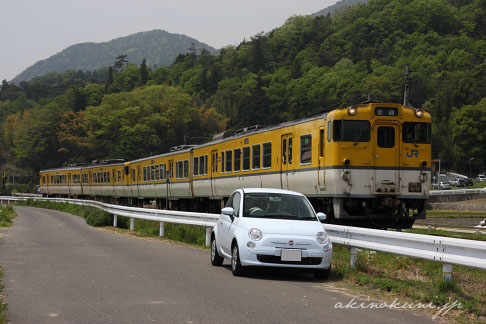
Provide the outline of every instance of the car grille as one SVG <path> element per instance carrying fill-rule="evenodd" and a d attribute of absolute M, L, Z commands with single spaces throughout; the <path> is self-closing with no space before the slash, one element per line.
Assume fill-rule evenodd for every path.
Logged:
<path fill-rule="evenodd" d="M 322 262 L 322 258 L 318 257 L 310 257 L 304 258 L 303 257 L 301 261 L 282 261 L 280 256 L 266 255 L 257 254 L 257 260 L 263 263 L 282 264 L 306 265 L 318 265 Z"/>

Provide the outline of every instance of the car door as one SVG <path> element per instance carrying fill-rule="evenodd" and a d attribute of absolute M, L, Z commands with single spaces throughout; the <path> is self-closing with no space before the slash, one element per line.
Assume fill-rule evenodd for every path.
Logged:
<path fill-rule="evenodd" d="M 235 225 L 237 224 L 239 215 L 240 214 L 241 196 L 240 192 L 235 192 L 230 198 L 227 203 L 225 207 L 232 207 L 234 211 L 234 215 L 230 216 L 222 214 L 219 220 L 219 224 L 220 229 L 217 234 L 218 234 L 217 240 L 219 239 L 221 249 L 224 254 L 231 255 L 231 245 L 232 239 L 234 235 Z"/>

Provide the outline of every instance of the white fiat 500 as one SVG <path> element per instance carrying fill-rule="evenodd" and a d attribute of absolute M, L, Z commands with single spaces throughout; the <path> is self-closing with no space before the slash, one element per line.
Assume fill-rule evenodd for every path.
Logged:
<path fill-rule="evenodd" d="M 231 260 L 231 267 L 233 275 L 240 276 L 244 275 L 246 267 L 262 266 L 312 269 L 316 278 L 325 279 L 329 276 L 332 257 L 332 245 L 321 222 L 327 217 L 322 213 L 316 214 L 312 206 L 304 195 L 291 191 L 257 188 L 259 189 L 237 189 L 230 197 L 213 231 L 211 239 L 211 263 L 215 266 L 220 266 L 225 258 Z"/>

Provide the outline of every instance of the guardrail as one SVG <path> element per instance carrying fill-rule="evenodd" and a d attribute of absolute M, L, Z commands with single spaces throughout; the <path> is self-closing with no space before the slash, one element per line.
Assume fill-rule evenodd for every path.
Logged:
<path fill-rule="evenodd" d="M 400 255 L 425 259 L 443 263 L 443 279 L 451 281 L 452 265 L 458 265 L 486 270 L 486 241 L 478 241 L 437 236 L 353 227 L 329 224 L 323 224 L 333 244 L 340 244 L 351 248 L 350 266 L 354 269 L 357 259 L 358 249 L 375 250 Z M 17 197 L 0 197 L 0 203 L 6 200 L 8 204 L 13 201 L 30 199 L 78 204 L 100 208 L 109 213 L 114 215 L 114 226 L 117 227 L 117 216 L 130 217 L 130 230 L 134 230 L 134 218 L 151 220 L 160 222 L 160 236 L 163 237 L 163 226 L 164 222 L 206 226 L 206 247 L 210 244 L 211 229 L 216 224 L 219 214 L 198 213 L 139 208 L 114 205 L 93 201 L 57 198 Z"/>
<path fill-rule="evenodd" d="M 430 190 L 429 193 L 431 195 L 456 195 L 472 193 L 481 193 L 483 188 L 477 188 L 473 189 L 465 189 L 445 190 Z"/>
<path fill-rule="evenodd" d="M 132 207 L 117 205 L 113 205 L 91 200 L 83 200 L 63 198 L 49 198 L 25 196 L 20 196 L 16 197 L 0 197 L 0 205 L 4 200 L 8 203 L 20 200 L 27 200 L 29 199 L 41 201 L 47 201 L 63 203 L 68 203 L 99 208 L 110 214 L 114 215 L 113 227 L 117 227 L 117 216 L 129 217 L 130 221 L 130 230 L 134 231 L 134 218 L 156 221 L 160 222 L 159 229 L 159 233 L 160 237 L 164 237 L 164 222 L 183 224 L 194 225 L 206 227 L 206 246 L 209 247 L 212 227 L 215 225 L 220 215 L 219 214 L 184 212 L 178 211 L 153 209 Z"/>

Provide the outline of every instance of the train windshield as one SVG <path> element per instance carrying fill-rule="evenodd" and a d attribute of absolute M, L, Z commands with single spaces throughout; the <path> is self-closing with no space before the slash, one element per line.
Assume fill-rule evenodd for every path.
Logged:
<path fill-rule="evenodd" d="M 333 123 L 333 137 L 334 141 L 341 141 L 364 142 L 368 142 L 370 139 L 370 124 L 368 121 L 360 120 L 335 120 Z"/>
<path fill-rule="evenodd" d="M 404 122 L 402 130 L 402 138 L 403 142 L 408 143 L 412 143 L 416 144 L 418 143 L 425 144 L 423 143 L 430 144 L 431 142 L 431 123 Z"/>

